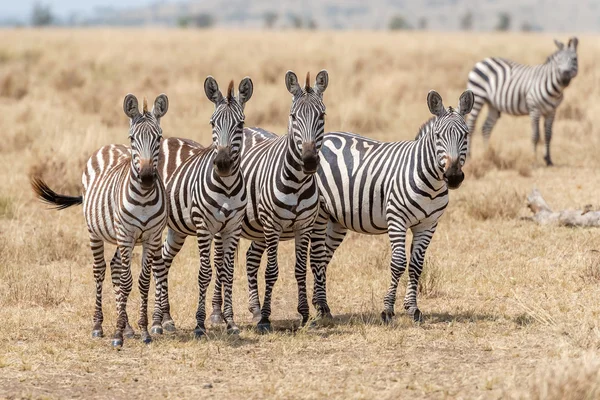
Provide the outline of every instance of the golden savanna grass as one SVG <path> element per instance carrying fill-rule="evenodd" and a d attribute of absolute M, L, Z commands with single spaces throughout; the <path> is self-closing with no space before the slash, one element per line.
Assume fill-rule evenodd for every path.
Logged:
<path fill-rule="evenodd" d="M 495 54 L 530 64 L 542 62 L 554 48 L 551 35 L 331 32 L 175 31 L 176 30 L 3 30 L 0 67 L 0 397 L 67 398 L 209 397 L 280 398 L 430 398 L 596 398 L 600 396 L 600 231 L 541 226 L 526 219 L 525 195 L 536 186 L 554 209 L 600 206 L 599 174 L 600 114 L 600 42 L 593 36 L 580 36 L 580 69 L 557 115 L 553 145 L 555 168 L 545 168 L 532 154 L 529 119 L 503 115 L 492 135 L 491 148 L 485 152 L 478 128 L 462 188 L 454 192 L 428 252 L 419 301 L 426 320 L 417 326 L 401 312 L 404 279 L 399 290 L 398 315 L 392 326 L 381 325 L 378 317 L 389 280 L 389 244 L 386 236 L 374 237 L 349 234 L 329 267 L 328 293 L 335 323 L 310 329 L 298 329 L 293 243 L 281 244 L 280 277 L 274 290 L 273 319 L 276 332 L 262 337 L 254 333 L 248 313 L 244 257 L 248 242 L 242 241 L 235 273 L 234 302 L 237 321 L 244 327 L 239 338 L 229 338 L 221 328 L 212 328 L 207 341 L 191 340 L 197 297 L 198 256 L 191 238 L 171 269 L 170 288 L 178 334 L 159 338 L 149 346 L 129 339 L 120 353 L 111 349 L 109 339 L 90 339 L 94 287 L 88 238 L 81 210 L 50 211 L 32 197 L 27 175 L 39 174 L 59 191 L 77 195 L 83 166 L 92 151 L 107 143 L 126 143 L 128 122 L 122 111 L 123 96 L 129 92 L 152 99 L 162 91 L 169 95 L 170 108 L 162 123 L 165 136 L 181 136 L 210 144 L 209 120 L 213 106 L 205 97 L 201 84 L 210 73 L 223 87 L 248 75 L 255 81 L 254 95 L 246 107 L 246 126 L 259 126 L 281 133 L 285 131 L 290 100 L 282 78 L 289 68 L 301 75 L 327 68 L 331 80 L 325 95 L 328 130 L 349 130 L 382 140 L 412 139 L 429 114 L 425 101 L 429 89 L 440 91 L 446 105 L 455 106 L 474 62 Z M 108 278 L 105 282 L 105 333 L 111 334 L 115 323 L 114 295 Z M 136 321 L 140 295 L 135 288 L 128 307 L 131 320 Z M 133 269 L 139 271 L 139 249 Z"/>

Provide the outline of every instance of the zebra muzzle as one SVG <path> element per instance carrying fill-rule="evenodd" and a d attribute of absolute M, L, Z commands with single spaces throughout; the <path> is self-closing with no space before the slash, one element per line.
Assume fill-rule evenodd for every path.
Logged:
<path fill-rule="evenodd" d="M 231 151 L 229 146 L 225 147 L 220 145 L 217 149 L 217 154 L 213 162 L 213 167 L 214 165 L 215 170 L 219 176 L 224 177 L 231 175 L 231 169 L 233 162 L 231 155 Z"/>
<path fill-rule="evenodd" d="M 458 161 L 451 164 L 449 168 L 444 172 L 444 179 L 449 189 L 455 189 L 459 188 L 462 183 L 464 179 L 464 173 L 459 162 Z"/>
<path fill-rule="evenodd" d="M 305 173 L 311 174 L 316 172 L 319 164 L 319 156 L 317 151 L 315 142 L 310 142 L 308 143 L 303 143 L 302 148 L 302 168 Z"/>
<path fill-rule="evenodd" d="M 151 163 L 143 163 L 142 161 L 139 175 L 140 183 L 143 189 L 147 189 L 151 188 L 154 182 L 156 175 L 155 171 Z"/>

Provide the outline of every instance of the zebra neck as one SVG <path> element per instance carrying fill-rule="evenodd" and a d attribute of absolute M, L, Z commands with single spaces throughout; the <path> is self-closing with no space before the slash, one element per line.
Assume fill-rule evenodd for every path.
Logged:
<path fill-rule="evenodd" d="M 219 176 L 214 168 L 211 168 L 210 178 L 212 182 L 216 184 L 222 188 L 232 188 L 238 184 L 239 180 L 242 176 L 240 172 L 239 161 L 237 159 L 232 168 L 230 175 L 223 177 L 224 176 Z"/>
<path fill-rule="evenodd" d="M 155 191 L 158 184 L 158 179 L 155 179 L 152 185 L 148 188 L 143 188 L 140 183 L 135 170 L 133 163 L 131 163 L 129 172 L 128 177 L 126 181 L 126 188 L 129 193 L 134 197 L 140 198 L 149 196 Z"/>
<path fill-rule="evenodd" d="M 285 145 L 285 149 L 280 170 L 282 179 L 291 180 L 301 183 L 313 177 L 313 174 L 307 174 L 303 171 L 302 166 L 301 154 L 299 152 L 293 138 L 293 134 L 291 132 L 286 135 Z"/>
<path fill-rule="evenodd" d="M 547 77 L 546 87 L 550 95 L 554 97 L 558 97 L 562 95 L 563 90 L 569 85 L 570 79 L 566 82 L 562 79 L 560 70 L 557 63 L 551 62 L 548 66 L 549 72 L 542 75 Z"/>
<path fill-rule="evenodd" d="M 443 175 L 443 168 L 439 165 L 436 152 L 435 139 L 433 132 L 430 132 L 425 138 L 416 142 L 413 155 L 415 159 L 416 167 L 413 172 L 416 180 L 427 181 L 434 190 L 438 191 L 445 187 L 446 184 Z"/>

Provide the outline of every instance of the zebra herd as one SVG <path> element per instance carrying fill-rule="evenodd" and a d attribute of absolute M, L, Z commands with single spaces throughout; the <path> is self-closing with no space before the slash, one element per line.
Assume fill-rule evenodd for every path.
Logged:
<path fill-rule="evenodd" d="M 295 239 L 295 273 L 298 289 L 298 311 L 305 325 L 310 319 L 306 280 L 309 246 L 314 285 L 312 303 L 320 317 L 331 318 L 326 293 L 326 274 L 328 264 L 349 230 L 365 234 L 388 234 L 392 248 L 390 285 L 384 298 L 383 322 L 393 319 L 398 281 L 408 265 L 408 285 L 402 306 L 417 322 L 423 318 L 417 304 L 417 288 L 427 248 L 449 200 L 449 189 L 458 189 L 464 178 L 463 168 L 470 149 L 469 140 L 482 105 L 487 104 L 490 111 L 482 129 L 486 142 L 501 112 L 532 117 L 534 151 L 539 139 L 539 118 L 545 116 L 546 164 L 552 165 L 549 146 L 556 107 L 561 103 L 564 89 L 577 74 L 577 38 L 571 38 L 566 46 L 556 41 L 558 49 L 542 65 L 530 67 L 500 58 L 489 58 L 477 63 L 468 78 L 468 88 L 460 97 L 456 108 L 444 106 L 440 94 L 431 90 L 426 97 L 432 117 L 422 125 L 414 141 L 381 142 L 348 132 L 326 132 L 324 94 L 330 81 L 326 70 L 319 71 L 313 85 L 308 73 L 303 86 L 292 71 L 285 73 L 285 85 L 292 96 L 287 135 L 279 136 L 259 128 L 245 128 L 244 106 L 253 96 L 253 82 L 247 77 L 241 81 L 236 97 L 232 80 L 224 96 L 214 78 L 207 77 L 204 84 L 205 95 L 216 107 L 211 119 L 212 145 L 206 148 L 187 138 L 162 138 L 160 121 L 170 106 L 165 94 L 158 95 L 150 112 L 145 98 L 140 112 L 137 97 L 127 94 L 122 107 L 130 120 L 129 145 L 106 145 L 91 156 L 82 175 L 82 196 L 59 195 L 37 176 L 30 179 L 35 193 L 43 201 L 61 209 L 82 203 L 90 238 L 96 293 L 92 337 L 103 337 L 102 287 L 105 276 L 104 241 L 118 246 L 110 263 L 118 315 L 113 347 L 123 346 L 123 338 L 134 336 L 125 308 L 132 287 L 131 260 L 133 246 L 142 244 L 142 267 L 138 281 L 141 298 L 139 325 L 143 342 L 152 341 L 148 328 L 148 295 L 152 273 L 156 289 L 151 331 L 154 335 L 175 330 L 168 297 L 168 272 L 187 236 L 195 235 L 200 259 L 195 337 L 206 335 L 206 292 L 212 277 L 210 250 L 214 240 L 215 288 L 210 319 L 214 323 L 225 322 L 228 334 L 240 333 L 234 319 L 232 292 L 235 252 L 241 237 L 252 241 L 246 255 L 249 307 L 260 333 L 271 331 L 271 298 L 278 275 L 277 253 L 279 241 Z M 258 271 L 263 252 L 267 253 L 264 297 L 261 305 L 258 288 Z M 406 252 L 406 235 L 409 229 L 413 233 L 409 256 Z M 167 235 L 161 250 L 162 233 L 167 226 Z"/>

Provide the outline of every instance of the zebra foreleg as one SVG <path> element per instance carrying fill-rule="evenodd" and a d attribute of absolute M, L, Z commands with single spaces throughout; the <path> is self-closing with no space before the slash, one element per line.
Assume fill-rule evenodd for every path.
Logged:
<path fill-rule="evenodd" d="M 417 305 L 417 295 L 419 278 L 422 272 L 425 254 L 436 228 L 437 224 L 432 226 L 415 228 L 412 229 L 413 237 L 411 247 L 411 257 L 409 267 L 409 278 L 406 292 L 404 300 L 404 307 L 408 314 L 412 316 L 415 322 L 422 322 L 422 314 Z"/>
<path fill-rule="evenodd" d="M 249 310 L 253 316 L 253 322 L 258 323 L 261 318 L 261 310 L 258 289 L 258 272 L 260 265 L 262 256 L 266 248 L 266 243 L 261 241 L 253 241 L 246 253 L 246 265 L 249 296 Z"/>
<path fill-rule="evenodd" d="M 111 278 L 115 295 L 116 298 L 119 292 L 120 280 L 120 276 L 122 269 L 120 254 L 118 246 L 113 257 L 110 264 L 111 274 Z M 128 338 L 134 338 L 135 332 L 130 324 L 127 316 L 126 324 L 124 331 L 124 336 Z"/>
<path fill-rule="evenodd" d="M 406 229 L 401 227 L 392 225 L 390 227 L 389 234 L 392 250 L 391 265 L 391 280 L 390 285 L 384 299 L 384 309 L 381 315 L 381 317 L 384 323 L 390 323 L 395 314 L 394 313 L 394 309 L 398 284 L 400 278 L 406 268 L 406 258 L 405 247 Z"/>
<path fill-rule="evenodd" d="M 116 330 L 112 342 L 113 347 L 122 347 L 123 341 L 124 330 L 128 319 L 126 311 L 127 300 L 132 288 L 131 261 L 132 244 L 122 244 L 119 245 L 121 260 L 119 287 L 117 299 L 117 311 L 118 313 Z"/>
<path fill-rule="evenodd" d="M 268 256 L 267 266 L 265 272 L 265 291 L 263 305 L 261 312 L 261 319 L 256 326 L 259 333 L 266 333 L 272 331 L 271 321 L 270 323 L 271 308 L 272 292 L 275 284 L 278 278 L 278 265 L 277 254 L 280 235 L 280 231 L 272 226 L 264 226 L 265 239 L 267 246 L 267 258 Z"/>
<path fill-rule="evenodd" d="M 500 111 L 494 108 L 490 105 L 488 105 L 488 114 L 486 119 L 482 128 L 483 139 L 484 141 L 484 145 L 486 149 L 489 147 L 489 140 L 493 129 L 496 123 L 500 116 Z"/>
<path fill-rule="evenodd" d="M 210 250 L 212 237 L 209 231 L 203 230 L 199 230 L 197 236 L 198 248 L 200 260 L 200 266 L 198 276 L 198 284 L 199 290 L 198 305 L 196 315 L 196 326 L 194 330 L 194 335 L 198 339 L 206 335 L 205 318 L 206 320 L 206 295 L 207 289 L 212 277 L 212 268 L 210 262 Z"/>
<path fill-rule="evenodd" d="M 212 302 L 213 309 L 210 320 L 213 325 L 219 325 L 225 322 L 222 311 L 223 299 L 223 294 L 221 277 L 218 271 L 221 269 L 224 263 L 223 254 L 223 241 L 220 234 L 216 234 L 214 241 L 214 253 L 213 257 L 216 274 L 216 278 Z"/>
<path fill-rule="evenodd" d="M 170 307 L 168 291 L 168 273 L 174 258 L 180 251 L 186 239 L 186 235 L 181 234 L 169 228 L 167 236 L 162 248 L 162 260 L 164 263 L 164 277 L 161 284 L 161 292 L 157 291 L 156 295 L 161 297 L 162 317 L 162 326 L 166 332 L 173 332 L 176 330 L 174 322 L 170 314 Z"/>
<path fill-rule="evenodd" d="M 307 259 L 308 247 L 311 230 L 306 230 L 304 231 L 297 231 L 295 237 L 295 251 L 296 255 L 295 276 L 298 288 L 298 305 L 297 309 L 302 318 L 302 327 L 308 322 L 310 316 L 306 287 Z"/>
<path fill-rule="evenodd" d="M 160 251 L 161 239 L 159 235 L 149 241 L 143 244 L 142 259 L 142 266 L 138 282 L 138 286 L 140 293 L 141 300 L 140 305 L 140 318 L 138 322 L 138 326 L 141 331 L 141 338 L 144 343 L 150 343 L 152 340 L 148 331 L 148 295 L 150 283 L 150 275 L 153 264 L 155 253 Z"/>
<path fill-rule="evenodd" d="M 227 332 L 230 334 L 239 334 L 239 329 L 235 323 L 234 318 L 232 296 L 232 290 L 234 275 L 234 256 L 239 240 L 241 233 L 241 227 L 232 232 L 229 232 L 222 235 L 222 245 L 221 249 L 222 253 L 223 261 L 219 267 L 215 265 L 215 269 L 220 282 L 223 284 L 224 300 L 224 317 L 227 327 Z"/>
<path fill-rule="evenodd" d="M 320 214 L 315 223 L 311 235 L 311 248 L 310 257 L 311 269 L 314 280 L 313 298 L 312 303 L 316 310 L 318 317 L 328 319 L 332 318 L 326 295 L 326 276 L 327 268 L 332 258 L 334 253 L 345 237 L 347 230 L 336 222 L 329 220 L 329 216 L 324 214 L 320 210 Z"/>
<path fill-rule="evenodd" d="M 547 166 L 553 166 L 553 163 L 551 159 L 550 152 L 550 143 L 552 136 L 552 132 L 553 122 L 555 115 L 555 111 L 545 116 L 544 122 L 545 140 L 545 155 L 544 159 Z"/>
<path fill-rule="evenodd" d="M 92 237 L 90 240 L 90 245 L 93 255 L 94 262 L 93 263 L 93 272 L 96 285 L 96 290 L 95 309 L 93 319 L 92 337 L 97 338 L 103 337 L 103 332 L 102 325 L 103 321 L 102 298 L 102 289 L 106 271 L 106 263 L 104 257 L 104 241 Z"/>
<path fill-rule="evenodd" d="M 530 112 L 530 116 L 532 132 L 532 140 L 534 153 L 534 157 L 537 158 L 537 147 L 540 138 L 539 125 L 540 114 L 537 110 L 533 110 L 531 111 Z"/>

